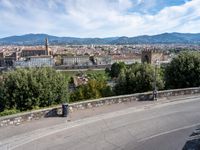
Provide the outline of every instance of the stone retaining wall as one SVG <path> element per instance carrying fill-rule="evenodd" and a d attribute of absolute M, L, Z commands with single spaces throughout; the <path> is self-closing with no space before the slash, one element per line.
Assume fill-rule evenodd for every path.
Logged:
<path fill-rule="evenodd" d="M 140 93 L 128 95 L 117 96 L 91 100 L 81 102 L 73 103 L 69 105 L 69 111 L 75 111 L 81 109 L 86 109 L 95 107 L 99 107 L 104 105 L 108 105 L 116 103 L 122 103 L 134 101 L 139 101 L 152 100 L 153 97 L 152 92 L 148 92 L 144 93 Z M 56 106 L 58 107 L 55 107 L 44 109 L 28 112 L 2 117 L 0 117 L 0 127 L 3 127 L 13 125 L 18 125 L 24 122 L 35 120 L 46 117 L 57 117 L 62 116 L 62 111 L 61 106 Z M 173 90 L 159 91 L 158 94 L 158 98 L 170 97 L 171 96 L 191 95 L 200 93 L 200 88 L 198 87 L 196 88 L 179 89 Z"/>

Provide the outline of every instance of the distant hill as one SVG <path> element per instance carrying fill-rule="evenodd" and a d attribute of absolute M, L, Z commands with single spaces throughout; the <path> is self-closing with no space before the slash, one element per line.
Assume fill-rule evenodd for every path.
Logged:
<path fill-rule="evenodd" d="M 200 33 L 193 34 L 191 33 L 179 33 L 173 32 L 175 33 L 166 33 L 155 35 L 150 36 L 146 35 L 133 37 L 120 37 L 100 38 L 86 38 L 66 37 L 59 37 L 46 34 L 29 34 L 18 36 L 13 36 L 2 38 L 0 40 L 0 45 L 43 45 L 44 43 L 44 39 L 47 38 L 49 39 L 49 43 L 52 45 L 69 44 L 200 44 Z"/>

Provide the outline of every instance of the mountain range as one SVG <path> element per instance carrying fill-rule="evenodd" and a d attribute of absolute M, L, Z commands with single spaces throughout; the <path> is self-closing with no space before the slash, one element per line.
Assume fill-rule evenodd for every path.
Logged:
<path fill-rule="evenodd" d="M 66 37 L 62 37 L 54 36 L 46 34 L 29 34 L 18 36 L 13 36 L 2 38 L 0 38 L 0 45 L 43 45 L 45 40 L 43 39 L 48 38 L 50 45 L 55 45 L 70 44 L 74 45 L 89 44 L 200 44 L 200 33 L 179 33 L 176 32 L 172 33 L 165 33 L 156 35 L 148 36 L 150 35 L 145 35 L 133 37 L 124 37 L 126 36 L 120 37 L 99 38 L 86 38 Z"/>

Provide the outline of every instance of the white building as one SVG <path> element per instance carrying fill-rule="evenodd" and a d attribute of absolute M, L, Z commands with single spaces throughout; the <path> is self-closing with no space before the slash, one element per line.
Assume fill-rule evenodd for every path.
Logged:
<path fill-rule="evenodd" d="M 123 62 L 128 65 L 130 64 L 137 63 L 135 62 L 140 63 L 141 63 L 141 58 L 137 56 L 133 55 L 129 55 L 131 54 L 127 55 L 113 55 L 112 58 L 111 64 L 112 62 L 112 64 L 116 62 Z"/>
<path fill-rule="evenodd" d="M 23 60 L 21 60 L 15 61 L 14 66 L 17 67 L 50 67 L 54 66 L 54 61 L 52 56 L 44 55 L 42 56 L 32 56 L 27 58 Z"/>
<path fill-rule="evenodd" d="M 95 61 L 97 65 L 110 65 L 112 61 L 112 59 L 110 55 L 105 55 L 107 56 L 95 56 Z"/>
<path fill-rule="evenodd" d="M 75 66 L 73 65 L 81 66 L 85 66 L 92 65 L 92 62 L 90 60 L 88 55 L 82 55 L 80 56 L 63 56 L 62 59 L 62 64 L 68 66 Z"/>

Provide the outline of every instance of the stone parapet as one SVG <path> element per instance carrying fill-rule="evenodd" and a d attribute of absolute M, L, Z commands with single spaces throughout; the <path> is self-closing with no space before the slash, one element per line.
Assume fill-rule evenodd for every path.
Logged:
<path fill-rule="evenodd" d="M 89 100 L 75 103 L 69 104 L 69 111 L 71 112 L 82 109 L 88 109 L 96 107 L 100 107 L 104 105 L 108 105 L 136 101 L 145 101 L 152 100 L 153 98 L 152 92 L 146 92 L 144 93 L 138 93 L 134 94 L 117 96 L 111 97 L 102 98 L 93 100 Z M 61 106 L 56 106 L 58 107 L 54 107 L 43 109 L 27 112 L 17 114 L 8 116 L 0 117 L 0 127 L 10 126 L 15 125 L 19 125 L 23 123 L 23 122 L 27 122 L 32 120 L 36 120 L 47 117 L 57 117 L 62 116 L 62 111 Z M 157 97 L 161 99 L 167 97 L 175 96 L 188 95 L 200 94 L 200 87 L 195 88 L 178 89 L 172 90 L 159 91 Z"/>

